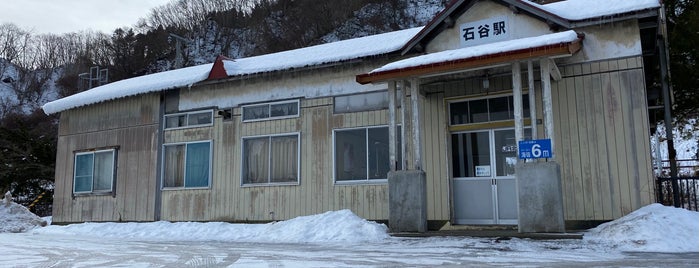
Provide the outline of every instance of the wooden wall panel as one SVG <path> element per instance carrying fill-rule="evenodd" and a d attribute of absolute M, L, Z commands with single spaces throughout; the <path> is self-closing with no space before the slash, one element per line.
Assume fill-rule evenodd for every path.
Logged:
<path fill-rule="evenodd" d="M 157 116 L 159 107 L 159 98 L 157 94 L 153 94 L 127 98 L 99 105 L 89 106 L 66 111 L 60 115 L 58 158 L 56 165 L 56 187 L 54 195 L 54 222 L 59 223 L 94 221 L 150 221 L 154 219 L 153 211 L 155 187 L 155 173 L 153 168 L 157 160 L 156 155 Z M 72 189 L 73 185 L 74 151 L 117 146 L 115 195 L 83 195 L 73 196 Z M 106 121 L 99 124 L 93 124 L 97 121 Z"/>
<path fill-rule="evenodd" d="M 645 96 L 642 66 L 639 58 L 622 59 L 573 65 L 562 68 L 564 79 L 554 84 L 554 100 L 559 104 L 554 107 L 557 147 L 556 161 L 561 164 L 562 171 L 566 220 L 609 220 L 618 218 L 652 202 L 653 182 L 650 166 L 649 145 L 649 129 Z"/>
<path fill-rule="evenodd" d="M 213 127 L 165 131 L 165 142 L 185 142 L 200 139 L 211 139 L 213 143 L 212 184 L 210 189 L 186 190 L 163 190 L 162 209 L 162 220 L 181 221 L 185 220 L 258 221 L 283 220 L 299 216 L 322 213 L 330 210 L 349 209 L 362 218 L 384 220 L 388 218 L 388 196 L 386 183 L 346 185 L 335 185 L 333 179 L 333 155 L 332 134 L 334 129 L 361 127 L 388 124 L 387 110 L 333 114 L 332 98 L 319 98 L 301 100 L 300 116 L 296 118 L 250 122 L 241 122 L 240 109 L 235 107 L 232 120 L 224 121 L 216 115 Z M 265 135 L 269 135 L 300 132 L 301 161 L 300 166 L 300 180 L 298 185 L 269 185 L 241 186 L 241 142 L 243 137 Z M 197 211 L 203 207 L 207 210 L 203 214 Z"/>

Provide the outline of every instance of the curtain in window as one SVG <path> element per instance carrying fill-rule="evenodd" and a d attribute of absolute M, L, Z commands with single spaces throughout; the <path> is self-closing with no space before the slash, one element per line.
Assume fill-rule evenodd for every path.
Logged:
<path fill-rule="evenodd" d="M 185 187 L 207 187 L 209 183 L 210 143 L 208 142 L 204 142 L 202 143 L 193 143 L 187 144 L 186 162 Z"/>
<path fill-rule="evenodd" d="M 271 140 L 272 145 L 271 149 L 272 175 L 269 182 L 294 182 L 298 180 L 298 136 L 283 136 L 281 137 L 272 137 Z"/>
<path fill-rule="evenodd" d="M 99 152 L 94 154 L 94 168 L 93 187 L 93 191 L 111 191 L 112 189 L 114 166 L 114 151 L 106 151 L 104 152 Z"/>
<path fill-rule="evenodd" d="M 345 180 L 367 180 L 367 170 L 366 166 L 367 158 L 366 147 L 367 149 L 366 136 L 366 129 L 357 129 L 355 130 L 349 130 L 337 131 L 335 135 L 335 164 L 336 180 L 340 181 Z"/>
<path fill-rule="evenodd" d="M 369 143 L 368 150 L 369 179 L 386 179 L 387 175 L 390 170 L 390 163 L 388 133 L 388 127 L 383 128 L 372 128 L 368 129 L 368 141 Z"/>
<path fill-rule="evenodd" d="M 268 183 L 269 159 L 269 140 L 268 136 L 263 138 L 245 139 L 243 144 L 244 148 L 243 157 L 243 183 Z"/>
<path fill-rule="evenodd" d="M 184 165 L 185 145 L 173 145 L 171 146 L 165 146 L 164 172 L 163 187 L 184 187 Z"/>
<path fill-rule="evenodd" d="M 93 164 L 94 158 L 94 154 L 83 154 L 81 155 L 76 155 L 75 160 L 75 167 L 74 188 L 74 192 L 88 192 L 92 191 Z"/>

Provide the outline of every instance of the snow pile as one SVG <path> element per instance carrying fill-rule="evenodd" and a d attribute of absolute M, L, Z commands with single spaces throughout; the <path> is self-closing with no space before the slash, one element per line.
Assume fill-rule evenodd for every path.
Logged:
<path fill-rule="evenodd" d="M 559 44 L 577 41 L 579 37 L 575 31 L 570 30 L 563 32 L 512 40 L 486 44 L 475 46 L 439 52 L 414 57 L 390 63 L 385 65 L 370 72 L 369 74 L 393 71 L 407 68 L 423 66 L 428 66 L 432 64 L 437 64 L 449 61 L 461 60 L 506 52 L 543 46 Z"/>
<path fill-rule="evenodd" d="M 544 5 L 539 5 L 532 2 L 525 1 L 523 2 L 537 7 L 546 11 L 557 15 L 569 20 L 581 20 L 605 16 L 609 16 L 648 9 L 655 9 L 660 7 L 660 0 L 572 0 L 567 0 Z"/>
<path fill-rule="evenodd" d="M 669 207 L 658 204 L 651 204 L 633 212 L 617 220 L 603 224 L 589 231 L 583 238 L 587 241 L 603 244 L 622 251 L 643 252 L 699 252 L 699 213 L 679 208 Z"/>
<path fill-rule="evenodd" d="M 195 222 L 181 222 L 173 223 L 164 221 L 148 223 L 86 223 L 63 226 L 49 226 L 45 228 L 35 230 L 35 233 L 77 235 L 87 235 L 91 236 L 154 240 L 201 241 L 226 241 L 276 243 L 338 242 L 355 243 L 373 241 L 378 241 L 388 238 L 387 229 L 385 225 L 367 221 L 358 217 L 349 210 L 327 212 L 316 215 L 300 217 L 285 221 L 265 224 L 233 224 L 218 222 L 199 223 Z"/>
<path fill-rule="evenodd" d="M 46 221 L 31 212 L 26 208 L 18 204 L 11 201 L 11 198 L 8 193 L 4 199 L 0 200 L 0 233 L 4 233 L 9 232 L 14 233 L 25 232 L 38 226 L 46 226 Z"/>

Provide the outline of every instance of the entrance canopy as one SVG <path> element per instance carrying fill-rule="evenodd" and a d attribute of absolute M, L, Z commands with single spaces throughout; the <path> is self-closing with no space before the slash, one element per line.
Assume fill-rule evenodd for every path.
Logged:
<path fill-rule="evenodd" d="M 539 58 L 553 58 L 571 55 L 581 49 L 581 42 L 584 36 L 573 31 L 569 31 L 481 45 L 428 54 L 390 63 L 368 73 L 356 75 L 356 81 L 361 84 L 385 82 L 391 80 L 406 79 L 410 77 L 423 77 L 467 70 L 477 68 Z"/>

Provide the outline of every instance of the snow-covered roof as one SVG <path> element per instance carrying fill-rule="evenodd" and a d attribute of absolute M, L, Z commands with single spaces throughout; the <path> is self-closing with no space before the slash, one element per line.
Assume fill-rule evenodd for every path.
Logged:
<path fill-rule="evenodd" d="M 544 5 L 540 5 L 532 2 L 526 1 L 526 3 L 537 7 L 543 10 L 561 17 L 568 20 L 582 20 L 632 12 L 655 8 L 659 8 L 660 4 L 659 0 L 567 0 Z"/>
<path fill-rule="evenodd" d="M 420 27 L 347 40 L 276 53 L 232 60 L 224 60 L 224 67 L 228 76 L 234 76 L 285 70 L 295 68 L 300 68 L 384 54 L 397 51 L 403 47 L 407 41 L 423 28 Z M 206 80 L 214 64 L 205 64 L 196 66 L 153 74 L 122 80 L 98 87 L 44 104 L 42 107 L 45 113 L 52 114 L 74 108 L 106 101 L 140 94 L 190 86 L 198 82 Z"/>
<path fill-rule="evenodd" d="M 52 114 L 78 107 L 115 99 L 142 94 L 144 93 L 161 91 L 171 89 L 188 86 L 206 79 L 213 64 L 205 64 L 196 66 L 147 75 L 118 81 L 101 86 L 44 104 L 42 108 L 46 114 Z"/>
<path fill-rule="evenodd" d="M 578 34 L 572 30 L 562 32 L 512 40 L 498 42 L 469 47 L 438 52 L 410 58 L 390 63 L 373 70 L 367 74 L 360 76 L 373 76 L 387 73 L 398 72 L 413 68 L 428 67 L 437 64 L 465 60 L 508 52 L 559 44 L 571 43 L 579 40 Z"/>
<path fill-rule="evenodd" d="M 223 66 L 228 76 L 235 76 L 307 67 L 388 53 L 411 47 L 423 37 L 422 27 L 353 39 L 259 56 L 223 61 Z M 207 79 L 213 65 L 206 64 L 197 66 L 127 79 L 102 86 L 48 103 L 42 107 L 47 115 L 74 108 L 114 99 L 146 93 L 190 86 Z M 656 8 L 660 7 L 659 0 L 568 0 L 544 5 L 540 5 L 524 0 L 507 1 L 521 7 L 529 7 L 538 11 L 534 13 L 546 13 L 551 17 L 559 17 L 564 20 L 575 21 L 604 17 Z M 470 57 L 469 54 L 488 53 L 497 53 L 497 50 L 515 50 L 520 47 L 534 44 L 523 41 L 510 41 L 503 43 L 489 44 L 485 46 L 472 47 L 467 50 L 455 50 L 432 54 L 390 64 L 373 71 L 375 72 L 389 69 L 402 68 L 398 66 L 429 64 L 428 61 L 439 61 L 439 59 Z M 535 37 L 531 40 L 527 38 L 519 40 L 535 41 L 544 46 L 546 42 L 552 42 L 565 35 L 572 37 L 571 32 L 567 34 L 558 34 Z M 439 14 L 434 22 L 443 20 L 445 16 L 444 12 Z M 455 1 L 452 5 L 461 5 L 465 1 Z M 437 29 L 428 26 L 424 31 L 432 31 Z"/>
<path fill-rule="evenodd" d="M 421 27 L 352 39 L 314 46 L 292 50 L 246 58 L 238 59 L 234 61 L 224 61 L 224 66 L 229 76 L 234 76 L 281 70 L 311 66 L 360 58 L 370 56 L 384 54 L 397 51 L 403 47 L 407 41 L 422 29 L 422 27 Z"/>

